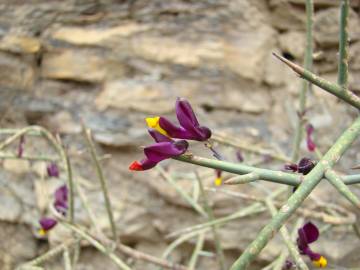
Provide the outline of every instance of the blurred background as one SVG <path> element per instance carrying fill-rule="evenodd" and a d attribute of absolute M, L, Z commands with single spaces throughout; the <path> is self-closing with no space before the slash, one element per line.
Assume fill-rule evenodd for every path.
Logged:
<path fill-rule="evenodd" d="M 185 97 L 192 104 L 201 123 L 211 128 L 216 133 L 233 137 L 246 144 L 269 147 L 290 156 L 301 80 L 290 70 L 272 56 L 272 51 L 302 65 L 305 45 L 305 7 L 302 0 L 53 0 L 0 0 L 0 128 L 18 128 L 30 125 L 40 125 L 62 136 L 73 164 L 75 177 L 82 183 L 99 218 L 99 224 L 105 230 L 109 230 L 103 201 L 90 156 L 86 151 L 80 124 L 82 120 L 93 132 L 98 151 L 104 157 L 102 164 L 109 183 L 116 221 L 123 242 L 139 250 L 159 256 L 173 239 L 165 238 L 170 232 L 205 221 L 192 210 L 156 170 L 138 173 L 128 172 L 128 164 L 143 156 L 140 146 L 152 143 L 147 133 L 144 118 L 148 116 L 167 115 L 174 120 L 174 106 L 176 97 Z M 10 159 L 1 161 L 0 180 L 0 269 L 13 269 L 19 263 L 32 259 L 63 239 L 66 234 L 60 228 L 51 233 L 48 240 L 37 238 L 35 231 L 38 218 L 46 213 L 46 207 L 56 186 L 65 180 L 65 174 L 56 180 L 44 181 L 43 162 Z M 339 0 L 315 0 L 314 35 L 315 41 L 314 72 L 331 81 L 336 82 L 339 14 Z M 315 88 L 309 94 L 307 118 L 315 127 L 317 143 L 324 152 L 357 113 L 333 96 Z M 231 223 L 221 228 L 220 232 L 228 264 L 234 260 L 269 219 L 269 214 L 261 214 Z M 319 248 L 335 263 L 346 266 L 356 266 L 360 264 L 358 240 L 347 226 L 339 226 L 323 236 Z M 351 4 L 349 25 L 350 37 L 350 89 L 355 92 L 360 91 L 360 1 L 354 0 Z M 118 269 L 108 259 L 90 247 L 84 247 L 77 269 Z M 216 216 L 225 216 L 244 206 L 246 202 L 220 194 L 209 194 Z M 179 182 L 185 190 L 192 191 L 193 183 L 186 174 L 195 169 L 193 165 L 170 161 L 163 164 L 181 176 Z M 283 245 L 280 238 L 276 238 L 261 254 L 253 269 L 258 269 L 275 258 Z M 350 207 L 330 186 L 324 183 L 316 191 L 321 199 Z M 360 161 L 358 141 L 341 161 L 338 170 L 347 170 Z M 25 153 L 49 153 L 47 143 L 37 138 L 26 138 Z M 190 256 L 196 239 L 192 239 L 175 251 L 170 258 L 174 261 L 181 262 Z M 76 201 L 76 220 L 81 224 L 90 225 L 80 201 Z M 202 257 L 198 269 L 218 269 L 211 257 Z M 254 163 L 268 162 L 267 158 L 245 154 L 245 162 Z M 207 186 L 213 186 L 214 171 L 203 169 Z M 229 160 L 235 160 L 235 149 L 219 146 Z M 159 269 L 140 261 L 133 261 L 134 269 Z M 234 189 L 263 196 L 250 186 L 241 186 Z M 210 153 L 200 144 L 194 146 L 198 154 L 210 157 Z M 283 168 L 283 163 L 271 162 L 262 166 L 278 169 Z M 62 264 L 53 260 L 48 269 L 62 269 Z M 214 250 L 210 234 L 207 244 L 207 250 Z M 303 156 L 308 154 L 302 144 Z"/>

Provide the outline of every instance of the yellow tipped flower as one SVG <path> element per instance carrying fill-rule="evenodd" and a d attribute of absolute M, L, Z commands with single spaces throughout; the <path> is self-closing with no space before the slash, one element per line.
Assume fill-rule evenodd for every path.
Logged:
<path fill-rule="evenodd" d="M 314 260 L 313 263 L 314 266 L 318 268 L 325 268 L 327 265 L 327 261 L 325 257 L 321 256 L 318 260 Z"/>
<path fill-rule="evenodd" d="M 221 177 L 217 177 L 214 182 L 215 184 L 215 186 L 220 186 L 222 183 L 222 178 Z"/>
<path fill-rule="evenodd" d="M 152 128 L 156 130 L 160 133 L 164 135 L 169 137 L 168 133 L 162 128 L 161 127 L 159 123 L 160 117 L 158 116 L 156 117 L 150 117 L 145 119 L 147 124 L 149 128 Z"/>

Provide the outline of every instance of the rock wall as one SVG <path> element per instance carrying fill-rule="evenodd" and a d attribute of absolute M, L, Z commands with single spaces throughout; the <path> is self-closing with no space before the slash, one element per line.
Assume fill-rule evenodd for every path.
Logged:
<path fill-rule="evenodd" d="M 272 56 L 272 52 L 280 53 L 298 63 L 302 63 L 305 39 L 305 9 L 303 0 L 202 0 L 51 0 L 1 0 L 0 5 L 0 105 L 2 125 L 8 127 L 40 124 L 63 135 L 65 142 L 70 143 L 74 154 L 83 147 L 79 122 L 81 118 L 93 130 L 95 139 L 105 151 L 112 154 L 112 159 L 105 163 L 114 198 L 125 196 L 129 206 L 122 215 L 118 212 L 119 226 L 126 241 L 137 244 L 140 249 L 149 250 L 149 244 L 164 246 L 164 235 L 177 228 L 194 223 L 194 215 L 165 183 L 148 183 L 143 176 L 128 174 L 126 166 L 120 166 L 141 155 L 137 146 L 149 143 L 143 121 L 145 115 L 172 114 L 174 101 L 177 96 L 187 97 L 196 109 L 202 122 L 218 131 L 229 132 L 248 142 L 267 141 L 282 147 L 287 152 L 290 148 L 292 127 L 296 113 L 296 101 L 302 81 Z M 314 0 L 316 8 L 314 23 L 315 45 L 315 72 L 335 82 L 337 69 L 338 1 Z M 308 118 L 323 134 L 330 133 L 322 142 L 325 148 L 338 135 L 333 129 L 339 130 L 349 123 L 353 111 L 333 97 L 315 88 L 310 94 Z M 360 91 L 360 81 L 357 76 L 360 70 L 360 37 L 358 1 L 351 1 L 352 7 L 350 14 L 350 90 Z M 226 248 L 237 251 L 228 257 L 232 260 L 266 220 L 250 220 L 239 224 L 251 223 L 251 230 L 239 236 L 235 225 L 222 232 Z M 80 161 L 79 172 L 94 181 L 94 173 Z M 34 252 L 25 259 L 23 253 L 10 258 L 10 263 L 31 258 Z M 275 254 L 271 248 L 261 256 L 262 260 L 271 260 Z M 18 220 L 5 214 L 0 218 L 5 222 Z M 181 221 L 174 219 L 174 212 L 183 214 Z M 31 218 L 20 218 L 24 223 L 31 224 Z M 94 192 L 94 202 L 100 200 Z M 29 198 L 35 206 L 36 198 Z M 24 187 L 33 192 L 34 187 Z M 38 176 L 29 176 L 33 181 Z"/>

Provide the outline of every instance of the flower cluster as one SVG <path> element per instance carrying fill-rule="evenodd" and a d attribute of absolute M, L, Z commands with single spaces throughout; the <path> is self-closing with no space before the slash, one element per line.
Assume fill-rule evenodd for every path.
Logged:
<path fill-rule="evenodd" d="M 299 250 L 301 254 L 306 255 L 308 256 L 315 266 L 321 268 L 325 268 L 327 265 L 327 260 L 320 254 L 312 251 L 309 245 L 317 240 L 319 236 L 319 230 L 313 223 L 309 222 L 305 224 L 305 225 L 298 229 L 298 233 L 297 244 Z"/>
<path fill-rule="evenodd" d="M 145 158 L 140 161 L 134 161 L 129 167 L 130 170 L 141 171 L 150 169 L 157 165 L 160 161 L 181 155 L 185 153 L 189 146 L 186 140 L 207 141 L 211 136 L 211 132 L 209 128 L 200 125 L 192 108 L 189 102 L 185 99 L 177 98 L 175 108 L 176 115 L 179 123 L 179 127 L 166 118 L 162 116 L 147 118 L 146 122 L 149 128 L 149 133 L 155 141 L 156 143 L 146 147 L 144 149 Z"/>
<path fill-rule="evenodd" d="M 62 185 L 64 186 L 61 186 L 57 189 L 56 190 L 54 194 L 54 201 L 53 205 L 57 212 L 65 216 L 68 208 L 68 189 L 66 185 Z M 44 217 L 39 220 L 40 227 L 39 234 L 43 236 L 50 230 L 55 227 L 57 223 L 56 219 L 49 217 Z"/>

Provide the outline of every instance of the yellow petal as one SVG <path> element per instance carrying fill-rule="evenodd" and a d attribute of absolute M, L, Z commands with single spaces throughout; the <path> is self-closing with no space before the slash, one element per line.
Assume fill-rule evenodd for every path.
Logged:
<path fill-rule="evenodd" d="M 160 124 L 159 123 L 160 117 L 158 116 L 156 117 L 150 117 L 145 119 L 146 122 L 149 128 L 152 128 L 156 130 L 160 133 L 164 135 L 169 137 L 169 136 L 165 130 L 161 128 Z"/>
<path fill-rule="evenodd" d="M 327 265 L 327 261 L 325 257 L 321 256 L 318 260 L 314 260 L 313 263 L 314 266 L 320 268 L 325 268 Z"/>
<path fill-rule="evenodd" d="M 45 236 L 47 233 L 47 231 L 42 228 L 38 230 L 39 235 L 41 236 Z"/>
<path fill-rule="evenodd" d="M 214 182 L 215 182 L 215 186 L 220 186 L 222 183 L 222 178 L 221 177 L 217 177 Z"/>

